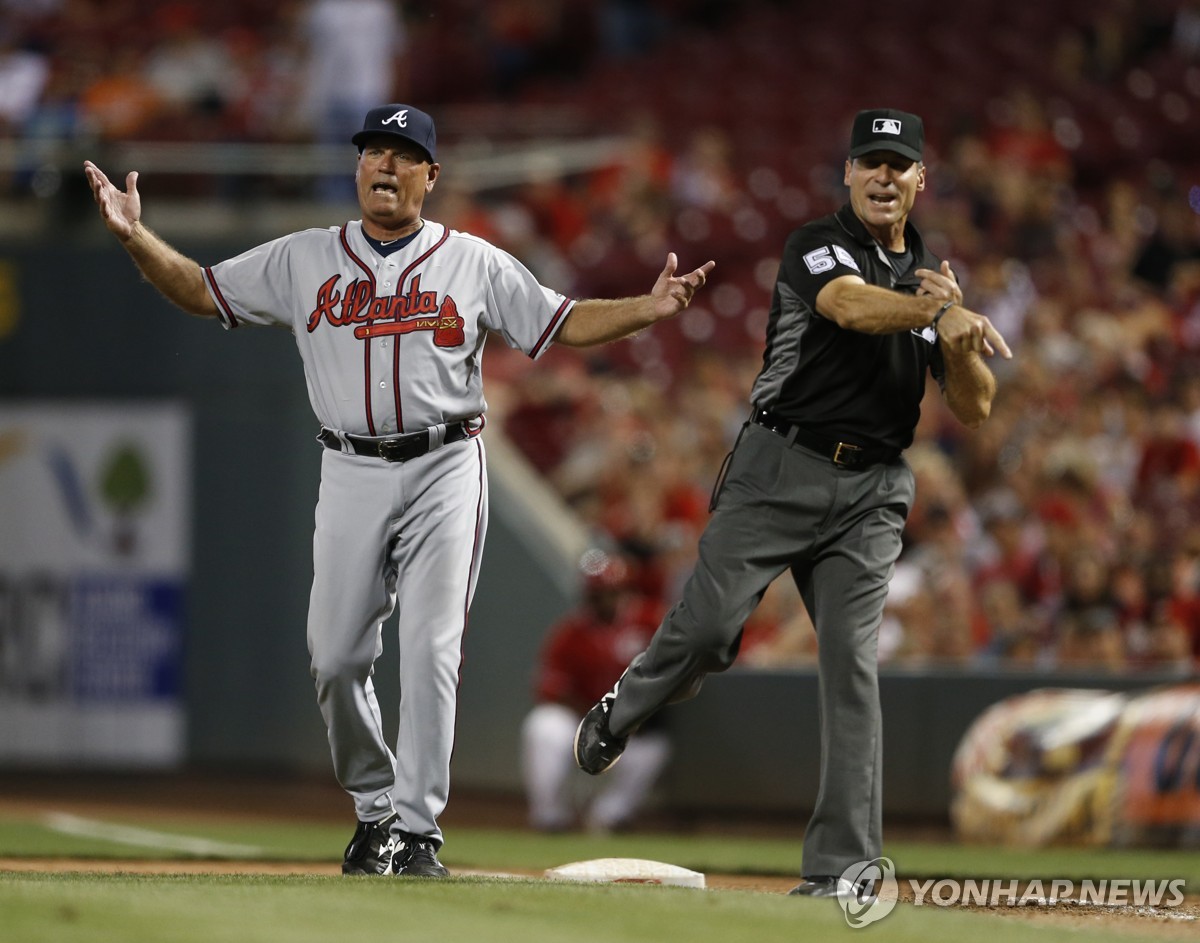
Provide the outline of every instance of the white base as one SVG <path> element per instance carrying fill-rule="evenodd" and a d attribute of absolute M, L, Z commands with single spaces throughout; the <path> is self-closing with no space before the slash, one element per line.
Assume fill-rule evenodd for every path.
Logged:
<path fill-rule="evenodd" d="M 546 870 L 545 875 L 547 879 L 582 882 L 634 883 L 668 885 L 703 889 L 705 885 L 705 875 L 679 866 L 643 859 L 625 858 L 602 858 L 572 863 Z"/>

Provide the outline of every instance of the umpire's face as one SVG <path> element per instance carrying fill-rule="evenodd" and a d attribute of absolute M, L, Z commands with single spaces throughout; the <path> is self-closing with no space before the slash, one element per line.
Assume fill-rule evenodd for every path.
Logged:
<path fill-rule="evenodd" d="M 850 201 L 855 212 L 874 236 L 886 245 L 895 237 L 902 234 L 904 223 L 915 202 L 916 194 L 925 188 L 925 168 L 923 163 L 915 161 L 891 151 L 880 150 L 846 161 L 844 182 L 850 189 Z"/>
<path fill-rule="evenodd" d="M 367 140 L 359 156 L 356 174 L 357 193 L 367 234 L 375 238 L 394 238 L 412 231 L 418 226 L 425 196 L 432 190 L 440 171 L 440 164 L 429 162 L 428 156 L 419 146 L 392 136 L 379 136 Z"/>

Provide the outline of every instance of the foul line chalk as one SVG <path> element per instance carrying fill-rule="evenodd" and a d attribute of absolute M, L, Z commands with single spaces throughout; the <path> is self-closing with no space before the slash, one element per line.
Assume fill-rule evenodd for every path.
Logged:
<path fill-rule="evenodd" d="M 262 855 L 263 849 L 253 846 L 222 842 L 191 836 L 183 836 L 89 819 L 61 812 L 52 812 L 43 817 L 45 824 L 54 831 L 77 837 L 103 840 L 119 844 L 151 848 L 166 851 L 182 852 L 202 856 L 255 857 Z"/>

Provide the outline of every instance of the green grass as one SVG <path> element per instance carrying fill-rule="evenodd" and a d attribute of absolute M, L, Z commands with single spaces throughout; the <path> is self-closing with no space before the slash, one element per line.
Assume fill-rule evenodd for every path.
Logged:
<path fill-rule="evenodd" d="M 505 881 L 459 878 L 446 882 L 347 880 L 339 878 L 140 878 L 122 877 L 51 878 L 42 876 L 0 882 L 0 909 L 5 915 L 0 941 L 70 943 L 75 940 L 145 941 L 163 939 L 209 943 L 215 939 L 298 943 L 359 938 L 452 941 L 518 941 L 526 943 L 597 940 L 625 941 L 783 939 L 795 910 L 785 898 L 708 894 L 663 888 L 579 887 L 529 881 Z M 817 923 L 834 927 L 841 918 L 836 908 L 821 908 Z"/>
<path fill-rule="evenodd" d="M 517 830 L 451 829 L 441 857 L 450 868 L 540 870 L 574 861 L 605 857 L 629 857 L 665 861 L 700 871 L 798 876 L 801 853 L 800 840 L 712 835 L 634 834 L 601 837 L 578 834 L 545 835 Z M 143 828 L 166 835 L 197 838 L 260 849 L 256 855 L 193 854 L 61 833 L 39 818 L 0 818 L 0 857 L 46 857 L 156 859 L 252 858 L 269 861 L 336 861 L 350 834 L 346 826 L 321 824 L 156 822 L 114 817 L 105 823 Z M 1029 850 L 948 843 L 896 842 L 887 842 L 884 853 L 893 859 L 901 876 L 1025 877 L 1100 878 L 1185 878 L 1190 888 L 1200 889 L 1200 853 L 1174 850 L 1122 850 L 1067 848 Z"/>
<path fill-rule="evenodd" d="M 835 903 L 744 891 L 706 892 L 675 888 L 609 885 L 575 885 L 537 880 L 458 877 L 445 881 L 346 879 L 340 877 L 100 874 L 80 872 L 0 872 L 0 943 L 161 943 L 165 941 L 327 943 L 343 939 L 428 940 L 437 943 L 588 943 L 786 941 L 855 938 Z M 520 831 L 454 829 L 441 857 L 453 869 L 536 870 L 595 857 L 639 857 L 665 861 L 702 871 L 796 875 L 801 851 L 799 840 L 645 834 L 604 837 L 573 835 L 544 836 Z M 1059 850 L 1032 851 L 896 842 L 886 848 L 902 876 L 1186 878 L 1190 889 L 1200 888 L 1200 854 L 1179 852 Z M 323 861 L 335 866 L 348 835 L 343 827 L 303 824 L 149 823 L 127 819 L 116 823 L 172 835 L 258 847 L 264 860 Z M 970 936 L 1003 941 L 1047 941 L 1078 935 L 1011 916 L 962 912 L 954 909 L 899 907 L 882 922 L 866 929 L 879 940 L 948 943 Z M 0 819 L 0 857 L 186 859 L 198 856 L 63 834 L 38 818 Z M 1089 943 L 1157 939 L 1151 927 L 1100 926 L 1086 929 Z"/>
<path fill-rule="evenodd" d="M 566 885 L 547 882 L 458 878 L 443 882 L 297 877 L 275 878 L 33 874 L 0 877 L 0 940 L 4 943 L 137 943 L 239 941 L 243 943 L 318 943 L 363 937 L 385 940 L 435 940 L 441 943 L 597 943 L 775 941 L 855 937 L 834 903 L 743 892 L 709 893 L 673 888 Z M 1054 933 L 1012 918 L 931 909 L 900 908 L 871 930 L 900 943 L 955 943 L 970 934 L 1017 943 L 1055 939 Z M 1089 941 L 1129 941 L 1149 938 L 1137 934 L 1088 930 Z"/>

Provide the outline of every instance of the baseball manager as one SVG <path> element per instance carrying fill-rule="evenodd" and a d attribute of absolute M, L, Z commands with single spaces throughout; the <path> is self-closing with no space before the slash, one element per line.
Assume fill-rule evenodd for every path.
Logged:
<path fill-rule="evenodd" d="M 615 300 L 574 300 L 540 284 L 517 259 L 485 241 L 421 217 L 423 203 L 439 179 L 434 120 L 410 104 L 388 104 L 370 110 L 352 141 L 358 148 L 356 183 L 361 219 L 287 235 L 215 265 L 203 266 L 175 250 L 144 225 L 136 172 L 129 173 L 122 192 L 89 160 L 84 167 L 102 218 L 148 280 L 184 312 L 218 320 L 227 331 L 258 324 L 286 328 L 296 337 L 323 451 L 314 540 L 314 570 L 307 629 L 312 671 L 338 780 L 354 802 L 358 825 L 344 856 L 343 873 L 439 877 L 448 874 L 437 858 L 444 839 L 437 821 L 447 802 L 463 634 L 478 573 L 488 513 L 481 358 L 489 331 L 536 360 L 555 342 L 578 348 L 616 340 L 681 312 L 715 265 L 711 262 L 678 277 L 674 252 L 646 295 Z M 384 740 L 372 669 L 382 647 L 382 622 L 398 609 L 400 714 L 395 754 Z"/>

